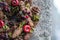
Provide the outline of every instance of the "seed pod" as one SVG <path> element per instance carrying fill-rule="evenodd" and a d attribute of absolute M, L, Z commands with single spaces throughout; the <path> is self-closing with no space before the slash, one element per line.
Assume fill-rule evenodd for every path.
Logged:
<path fill-rule="evenodd" d="M 0 30 L 0 32 L 3 32 L 4 31 L 1 27 Z"/>
<path fill-rule="evenodd" d="M 19 2 L 21 1 L 23 0 L 19 0 Z"/>
<path fill-rule="evenodd" d="M 19 5 L 24 6 L 25 5 L 23 1 L 21 1 L 20 0 Z"/>
<path fill-rule="evenodd" d="M 24 36 L 24 40 L 29 40 L 30 36 L 31 38 L 31 33 L 29 33 Z"/>
<path fill-rule="evenodd" d="M 12 37 L 12 32 L 10 32 L 8 33 L 9 37 Z"/>
<path fill-rule="evenodd" d="M 4 0 L 9 4 L 11 4 L 11 0 Z"/>
<path fill-rule="evenodd" d="M 0 19 L 3 19 L 4 17 L 4 15 L 2 11 L 0 11 Z"/>
<path fill-rule="evenodd" d="M 40 12 L 39 11 L 38 7 L 32 7 L 31 10 L 31 12 L 36 14 Z"/>
<path fill-rule="evenodd" d="M 25 16 L 27 21 L 30 22 L 28 24 L 33 27 L 34 26 L 33 22 L 29 16 L 27 16 L 29 15 Z"/>
<path fill-rule="evenodd" d="M 24 37 L 20 36 L 19 35 L 18 40 L 23 40 L 23 38 Z"/>
<path fill-rule="evenodd" d="M 28 0 L 30 4 L 31 6 L 32 4 L 32 0 Z"/>
<path fill-rule="evenodd" d="M 12 37 L 13 38 L 15 38 L 21 34 L 22 30 L 23 29 L 19 27 L 13 32 Z"/>
<path fill-rule="evenodd" d="M 17 27 L 18 26 L 14 25 L 13 28 L 16 29 Z"/>
<path fill-rule="evenodd" d="M 31 21 L 31 18 L 26 19 L 29 21 L 30 26 L 34 27 L 32 26 L 34 26 L 32 19 Z"/>
<path fill-rule="evenodd" d="M 27 13 L 30 17 L 32 17 L 32 13 L 28 8 Z"/>

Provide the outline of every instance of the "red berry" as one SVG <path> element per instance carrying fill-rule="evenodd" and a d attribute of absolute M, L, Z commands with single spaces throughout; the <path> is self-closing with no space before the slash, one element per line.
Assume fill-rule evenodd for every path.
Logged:
<path fill-rule="evenodd" d="M 12 5 L 14 6 L 18 6 L 19 5 L 19 1 L 17 0 L 12 0 Z"/>
<path fill-rule="evenodd" d="M 31 27 L 29 26 L 31 25 L 25 25 L 23 28 L 24 32 L 30 32 Z"/>
<path fill-rule="evenodd" d="M 30 16 L 26 15 L 25 18 L 28 18 Z"/>
<path fill-rule="evenodd" d="M 1 19 L 0 21 L 0 27 L 1 29 L 4 25 L 4 23 Z"/>

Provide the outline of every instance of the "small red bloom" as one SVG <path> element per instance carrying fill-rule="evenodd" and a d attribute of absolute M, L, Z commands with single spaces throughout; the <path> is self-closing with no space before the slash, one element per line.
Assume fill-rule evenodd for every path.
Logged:
<path fill-rule="evenodd" d="M 14 6 L 18 6 L 19 5 L 19 1 L 17 0 L 12 0 L 12 5 Z"/>
<path fill-rule="evenodd" d="M 26 15 L 25 18 L 28 18 L 30 16 Z"/>
<path fill-rule="evenodd" d="M 4 25 L 4 23 L 1 19 L 0 21 L 0 27 L 1 29 Z"/>
<path fill-rule="evenodd" d="M 23 28 L 24 32 L 30 32 L 31 27 L 29 26 L 31 25 L 25 25 Z"/>

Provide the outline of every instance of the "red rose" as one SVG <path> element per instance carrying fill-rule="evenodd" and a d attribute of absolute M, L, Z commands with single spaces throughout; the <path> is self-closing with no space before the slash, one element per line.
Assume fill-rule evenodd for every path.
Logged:
<path fill-rule="evenodd" d="M 31 25 L 25 25 L 23 28 L 24 32 L 30 32 L 31 27 L 29 26 Z"/>
<path fill-rule="evenodd" d="M 19 5 L 19 1 L 17 0 L 12 0 L 12 5 L 14 6 L 18 6 Z"/>

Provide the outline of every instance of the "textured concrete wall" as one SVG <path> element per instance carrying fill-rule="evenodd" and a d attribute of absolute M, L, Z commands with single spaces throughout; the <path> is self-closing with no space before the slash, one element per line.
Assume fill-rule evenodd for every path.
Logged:
<path fill-rule="evenodd" d="M 51 40 L 51 35 L 52 37 L 51 33 L 52 35 L 52 25 L 53 21 L 52 23 L 53 18 L 52 15 L 53 17 L 52 13 L 53 14 L 52 10 L 53 12 L 52 8 L 53 9 L 52 5 L 53 6 L 52 2 L 54 1 L 50 0 L 33 0 L 33 5 L 34 5 L 38 6 L 41 10 L 40 15 L 41 13 L 40 18 L 40 20 L 38 24 L 37 23 L 37 27 L 36 27 L 34 32 L 30 40 Z"/>

